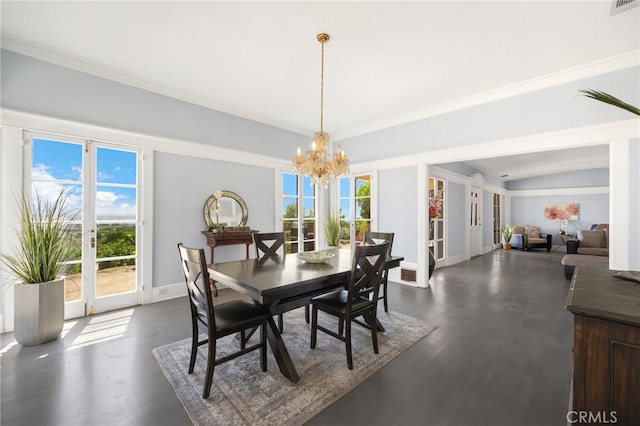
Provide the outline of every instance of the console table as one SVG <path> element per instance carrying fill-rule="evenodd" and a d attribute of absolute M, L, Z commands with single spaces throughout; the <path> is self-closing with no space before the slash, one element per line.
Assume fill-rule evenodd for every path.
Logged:
<path fill-rule="evenodd" d="M 258 230 L 245 230 L 241 231 L 226 231 L 220 232 L 202 231 L 206 238 L 207 244 L 210 248 L 210 263 L 215 264 L 215 248 L 220 246 L 237 245 L 244 244 L 246 247 L 246 259 L 249 259 L 249 247 L 253 242 L 253 234 L 259 232 Z M 218 290 L 214 280 L 210 280 L 214 291 L 214 296 L 217 296 Z"/>
<path fill-rule="evenodd" d="M 637 400 L 640 393 L 640 284 L 613 277 L 608 269 L 600 269 L 577 267 L 572 279 L 566 307 L 574 316 L 573 377 L 571 410 L 578 413 L 586 412 L 612 423 L 627 425 L 640 425 L 640 405 Z"/>

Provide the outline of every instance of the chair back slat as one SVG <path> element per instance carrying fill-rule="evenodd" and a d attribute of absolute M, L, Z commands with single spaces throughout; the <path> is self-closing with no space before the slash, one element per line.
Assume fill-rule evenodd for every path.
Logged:
<path fill-rule="evenodd" d="M 354 254 L 348 289 L 348 296 L 351 301 L 358 299 L 372 300 L 376 304 L 380 285 L 383 276 L 388 249 L 387 243 L 374 245 L 365 245 L 357 246 Z M 350 310 L 350 302 L 346 308 Z"/>
<path fill-rule="evenodd" d="M 272 232 L 270 233 L 254 233 L 253 237 L 256 250 L 256 258 L 261 259 L 280 256 L 285 254 L 285 250 L 284 246 L 286 238 L 286 232 Z"/>
<path fill-rule="evenodd" d="M 394 237 L 394 233 L 384 232 L 380 232 L 368 231 L 364 233 L 364 240 L 365 244 L 380 244 L 386 242 L 388 246 L 387 245 L 388 250 L 387 255 L 390 256 L 391 254 Z"/>
<path fill-rule="evenodd" d="M 200 323 L 206 327 L 211 321 L 211 327 L 214 331 L 216 328 L 211 285 L 205 257 L 204 249 L 188 248 L 179 243 L 178 248 L 185 279 L 186 286 L 192 314 L 192 320 Z"/>

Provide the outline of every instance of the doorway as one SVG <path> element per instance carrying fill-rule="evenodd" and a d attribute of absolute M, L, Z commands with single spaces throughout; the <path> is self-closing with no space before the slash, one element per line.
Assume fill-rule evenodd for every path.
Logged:
<path fill-rule="evenodd" d="M 141 303 L 141 271 L 138 265 L 141 254 L 141 235 L 139 175 L 140 152 L 135 148 L 111 145 L 106 143 L 63 138 L 26 132 L 25 137 L 25 157 L 30 185 L 25 185 L 25 191 L 37 192 L 41 198 L 50 198 L 66 188 L 68 195 L 68 207 L 79 212 L 78 218 L 71 225 L 74 253 L 65 270 L 65 318 L 73 318 L 135 305 Z"/>
<path fill-rule="evenodd" d="M 482 224 L 481 220 L 482 202 L 482 191 L 480 187 L 472 185 L 470 192 L 470 253 L 471 257 L 482 255 Z"/>

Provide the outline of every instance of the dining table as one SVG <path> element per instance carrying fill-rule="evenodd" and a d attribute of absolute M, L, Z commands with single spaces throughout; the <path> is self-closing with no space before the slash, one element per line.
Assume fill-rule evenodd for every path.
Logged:
<path fill-rule="evenodd" d="M 267 338 L 280 372 L 294 383 L 299 381 L 299 377 L 273 316 L 308 305 L 313 297 L 347 285 L 352 266 L 353 251 L 346 249 L 334 249 L 334 256 L 321 263 L 304 262 L 295 254 L 278 255 L 259 259 L 255 258 L 223 262 L 207 265 L 210 278 L 240 293 L 249 297 L 271 314 L 268 321 Z M 387 258 L 385 269 L 398 267 L 405 257 L 392 255 Z"/>

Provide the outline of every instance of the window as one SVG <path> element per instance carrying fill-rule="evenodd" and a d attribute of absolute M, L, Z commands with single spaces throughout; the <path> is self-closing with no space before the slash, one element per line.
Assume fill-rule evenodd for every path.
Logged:
<path fill-rule="evenodd" d="M 372 213 L 371 209 L 372 203 L 372 194 L 371 190 L 372 174 L 357 175 L 344 177 L 338 179 L 338 202 L 339 210 L 338 214 L 340 218 L 343 231 L 343 236 L 341 242 L 341 246 L 350 246 L 352 242 L 359 243 L 363 241 L 364 233 L 372 230 Z"/>
<path fill-rule="evenodd" d="M 293 173 L 283 172 L 282 175 L 282 230 L 288 233 L 286 245 L 287 253 L 294 253 L 302 251 L 312 251 L 316 249 L 316 222 L 317 218 L 316 187 L 312 182 L 310 177 L 298 175 Z"/>

